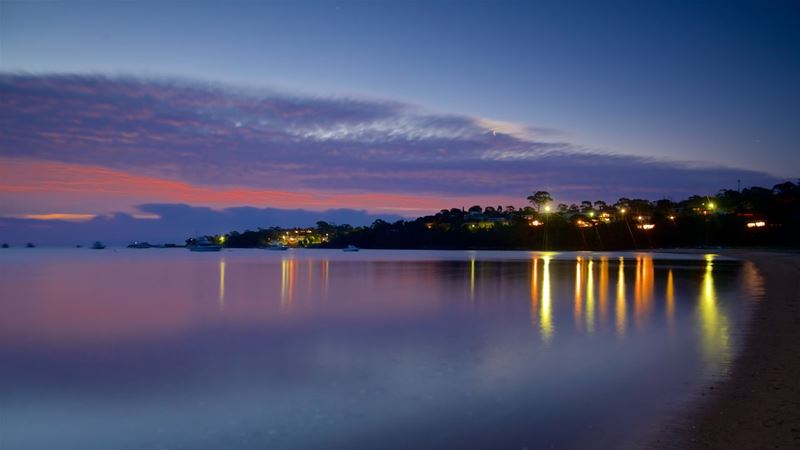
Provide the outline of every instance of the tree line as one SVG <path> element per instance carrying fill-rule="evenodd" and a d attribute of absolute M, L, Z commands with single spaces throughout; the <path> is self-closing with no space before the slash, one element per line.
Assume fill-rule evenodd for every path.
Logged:
<path fill-rule="evenodd" d="M 556 203 L 548 191 L 536 191 L 527 197 L 528 204 L 522 206 L 502 205 L 444 209 L 435 214 L 391 223 L 378 219 L 369 226 L 357 227 L 318 222 L 316 227 L 307 229 L 292 229 L 270 228 L 230 233 L 224 236 L 224 245 L 232 247 L 255 247 L 278 243 L 293 246 L 335 248 L 353 245 L 363 248 L 416 249 L 619 250 L 623 249 L 713 246 L 769 246 L 796 247 L 800 245 L 797 231 L 800 227 L 800 185 L 786 181 L 771 188 L 753 187 L 737 190 L 724 189 L 712 196 L 695 195 L 677 202 L 667 199 L 652 201 L 644 199 L 623 197 L 612 203 L 601 200 L 587 200 L 573 204 Z"/>

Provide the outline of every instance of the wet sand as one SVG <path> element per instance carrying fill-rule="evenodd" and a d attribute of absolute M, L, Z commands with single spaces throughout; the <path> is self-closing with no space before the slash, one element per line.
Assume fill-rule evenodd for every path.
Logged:
<path fill-rule="evenodd" d="M 786 253 L 740 250 L 724 250 L 717 253 L 749 260 L 755 263 L 764 279 L 765 296 L 754 311 L 752 325 L 747 334 L 743 351 L 734 363 L 730 378 L 724 381 L 709 384 L 699 396 L 697 409 L 665 426 L 655 442 L 645 448 L 679 449 L 800 449 L 800 253 Z"/>

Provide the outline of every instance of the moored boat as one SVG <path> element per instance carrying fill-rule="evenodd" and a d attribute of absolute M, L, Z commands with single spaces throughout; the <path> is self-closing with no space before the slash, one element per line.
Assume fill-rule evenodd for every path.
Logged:
<path fill-rule="evenodd" d="M 195 252 L 217 252 L 222 250 L 222 246 L 214 243 L 207 239 L 208 238 L 203 237 L 203 238 L 198 239 L 194 245 L 188 246 L 189 250 Z"/>
<path fill-rule="evenodd" d="M 342 250 L 345 252 L 358 252 L 360 249 L 357 247 L 353 245 L 349 245 Z"/>
<path fill-rule="evenodd" d="M 91 249 L 97 250 L 106 248 L 106 245 L 99 241 L 96 241 L 92 244 Z"/>
<path fill-rule="evenodd" d="M 285 251 L 289 249 L 289 247 L 285 245 L 278 243 L 272 243 L 263 248 L 267 250 L 278 251 Z"/>

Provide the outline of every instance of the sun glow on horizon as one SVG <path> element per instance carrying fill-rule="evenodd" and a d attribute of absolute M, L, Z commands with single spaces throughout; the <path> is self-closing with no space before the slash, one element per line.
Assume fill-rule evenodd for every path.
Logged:
<path fill-rule="evenodd" d="M 97 214 L 65 213 L 49 213 L 47 214 L 25 214 L 13 216 L 9 216 L 12 218 L 39 220 L 45 220 L 78 221 L 76 222 L 88 221 L 97 217 Z"/>

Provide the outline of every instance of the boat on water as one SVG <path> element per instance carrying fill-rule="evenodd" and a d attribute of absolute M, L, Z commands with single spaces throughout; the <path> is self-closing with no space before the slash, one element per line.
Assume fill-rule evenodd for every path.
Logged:
<path fill-rule="evenodd" d="M 5 243 L 3 243 L 2 246 L 2 248 L 9 248 L 9 244 Z"/>
<path fill-rule="evenodd" d="M 92 244 L 91 249 L 97 250 L 106 248 L 106 245 L 99 241 L 96 241 Z"/>
<path fill-rule="evenodd" d="M 263 248 L 267 250 L 278 251 L 285 251 L 289 249 L 289 247 L 288 246 L 277 243 L 272 243 Z"/>
<path fill-rule="evenodd" d="M 348 245 L 347 247 L 343 248 L 343 251 L 346 252 L 358 252 L 360 249 L 357 247 L 353 245 Z"/>
<path fill-rule="evenodd" d="M 26 244 L 26 248 L 35 248 L 35 245 L 33 243 L 29 242 Z"/>
<path fill-rule="evenodd" d="M 222 250 L 222 246 L 214 243 L 206 238 L 202 238 L 198 239 L 194 245 L 188 246 L 189 250 L 195 252 L 218 252 Z"/>
<path fill-rule="evenodd" d="M 144 249 L 150 248 L 154 246 L 153 245 L 148 243 L 149 242 L 144 242 L 134 241 L 134 242 L 128 245 L 127 248 Z"/>

